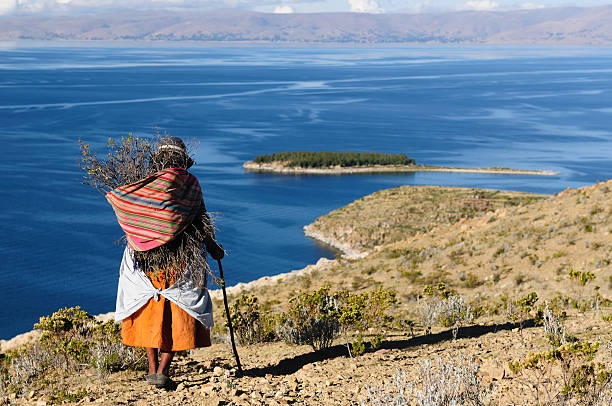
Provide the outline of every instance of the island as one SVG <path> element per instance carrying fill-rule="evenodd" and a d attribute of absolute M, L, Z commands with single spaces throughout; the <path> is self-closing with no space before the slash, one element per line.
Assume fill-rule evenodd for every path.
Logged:
<path fill-rule="evenodd" d="M 463 168 L 417 164 L 415 160 L 401 153 L 395 154 L 368 152 L 339 152 L 317 151 L 294 151 L 292 152 L 283 152 L 257 156 L 251 161 L 245 162 L 243 166 L 245 170 L 255 172 L 267 172 L 283 174 L 299 174 L 332 175 L 374 173 L 430 172 L 492 173 L 497 174 L 528 175 L 540 175 L 545 176 L 558 175 L 558 172 L 547 170 L 518 169 L 497 167 L 475 168 Z"/>

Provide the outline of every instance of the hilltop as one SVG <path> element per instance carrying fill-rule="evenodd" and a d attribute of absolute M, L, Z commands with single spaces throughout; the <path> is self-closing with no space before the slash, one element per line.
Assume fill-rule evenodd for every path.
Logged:
<path fill-rule="evenodd" d="M 581 44 L 604 45 L 612 43 L 612 6 L 596 7 L 569 7 L 508 11 L 468 11 L 433 14 L 403 14 L 399 13 L 381 14 L 351 13 L 278 14 L 231 10 L 181 12 L 177 11 L 149 11 L 125 10 L 116 13 L 70 16 L 0 16 L 0 40 L 47 40 L 110 41 L 142 40 L 147 41 L 206 41 L 294 43 L 361 43 L 462 44 Z"/>
<path fill-rule="evenodd" d="M 360 332 L 368 339 L 381 333 L 386 336 L 378 351 L 368 346 L 364 355 L 349 358 L 342 336 L 329 348 L 315 353 L 310 347 L 274 342 L 238 346 L 247 376 L 237 379 L 228 344 L 218 344 L 183 355 L 177 362 L 174 376 L 179 385 L 176 391 L 166 393 L 148 388 L 137 372 L 114 373 L 101 382 L 89 374 L 67 378 L 74 390 L 79 387 L 88 389 L 80 403 L 117 404 L 200 405 L 357 404 L 369 401 L 369 394 L 385 382 L 398 382 L 409 393 L 410 385 L 432 377 L 442 389 L 451 384 L 434 372 L 447 365 L 458 367 L 451 374 L 470 376 L 479 382 L 482 395 L 493 388 L 492 399 L 500 404 L 534 404 L 537 387 L 541 402 L 546 402 L 545 389 L 558 396 L 566 383 L 570 391 L 587 388 L 573 399 L 584 403 L 586 394 L 609 395 L 610 386 L 569 379 L 589 374 L 588 364 L 612 371 L 610 300 L 612 296 L 612 180 L 581 189 L 567 189 L 555 196 L 448 187 L 406 186 L 377 192 L 318 219 L 306 229 L 316 231 L 321 238 L 356 251 L 361 258 L 341 257 L 320 262 L 299 272 L 268 278 L 229 289 L 231 304 L 244 292 L 258 298 L 262 312 L 283 312 L 294 295 L 329 285 L 335 290 L 343 288 L 355 293 L 368 292 L 381 287 L 395 290 L 397 301 L 389 311 L 395 321 L 385 327 Z M 545 354 L 555 347 L 573 369 L 562 369 L 552 356 L 543 355 L 539 370 L 509 363 L 529 359 L 529 353 Z M 217 311 L 216 339 L 226 340 L 221 310 Z M 43 393 L 33 392 L 31 404 L 47 399 Z M 445 311 L 454 318 L 455 322 L 435 317 Z M 476 375 L 468 374 L 471 365 L 479 365 Z M 222 309 L 218 294 L 214 294 L 216 309 Z M 352 331 L 347 340 L 357 340 L 357 331 Z M 591 404 L 607 404 L 608 397 Z M 546 328 L 537 322 L 543 316 Z M 385 390 L 393 393 L 393 384 Z M 407 375 L 397 375 L 398 368 Z"/>

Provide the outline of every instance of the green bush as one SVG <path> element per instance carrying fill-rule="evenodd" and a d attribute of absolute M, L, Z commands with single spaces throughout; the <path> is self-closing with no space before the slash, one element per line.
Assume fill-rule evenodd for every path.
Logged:
<path fill-rule="evenodd" d="M 393 320 L 391 316 L 387 314 L 388 309 L 396 302 L 396 295 L 394 291 L 381 288 L 368 292 L 356 294 L 344 290 L 331 294 L 329 285 L 311 293 L 305 292 L 298 295 L 290 300 L 289 309 L 279 319 L 277 330 L 279 337 L 289 343 L 310 345 L 316 350 L 329 347 L 341 331 L 347 332 L 356 330 L 361 331 L 371 328 L 383 328 L 389 325 Z"/>
<path fill-rule="evenodd" d="M 387 326 L 394 320 L 391 316 L 387 314 L 388 309 L 396 302 L 396 292 L 380 287 L 378 289 L 368 292 L 356 294 L 346 291 L 341 291 L 337 293 L 340 304 L 340 316 L 339 320 L 342 326 L 348 329 L 364 330 L 370 328 L 382 328 Z"/>
<path fill-rule="evenodd" d="M 382 345 L 384 337 L 383 335 L 377 335 L 373 337 L 370 342 L 373 350 L 378 350 Z"/>
<path fill-rule="evenodd" d="M 566 343 L 561 346 L 546 352 L 531 354 L 525 359 L 509 363 L 509 368 L 513 373 L 521 376 L 520 383 L 533 390 L 538 404 L 558 404 L 554 401 L 562 400 L 564 404 L 583 404 L 587 405 L 596 404 L 605 394 L 609 400 L 612 393 L 612 371 L 607 370 L 605 364 L 592 361 L 599 349 L 599 343 L 582 342 L 584 343 L 573 342 L 575 343 Z"/>
<path fill-rule="evenodd" d="M 355 355 L 359 356 L 364 354 L 366 350 L 364 341 L 363 340 L 363 335 L 359 334 L 356 340 L 351 343 L 352 354 Z"/>
<path fill-rule="evenodd" d="M 592 272 L 588 271 L 582 271 L 576 270 L 572 267 L 569 271 L 568 274 L 571 280 L 578 280 L 581 286 L 585 286 L 588 282 L 595 280 L 595 276 Z"/>
<path fill-rule="evenodd" d="M 104 323 L 97 321 L 90 315 L 79 307 L 61 309 L 49 316 L 41 317 L 39 322 L 34 327 L 42 333 L 39 340 L 9 352 L 0 359 L 0 371 L 3 383 L 2 392 L 25 393 L 31 388 L 40 389 L 50 385 L 59 398 L 66 399 L 73 395 L 64 388 L 53 387 L 57 384 L 42 377 L 69 375 L 87 368 L 94 368 L 100 376 L 113 371 L 128 369 L 143 369 L 145 362 L 144 350 L 125 346 L 121 342 L 120 326 L 112 321 Z"/>
<path fill-rule="evenodd" d="M 234 303 L 230 309 L 231 321 L 239 341 L 243 344 L 249 344 L 273 341 L 276 339 L 275 328 L 275 320 L 273 316 L 266 312 L 261 312 L 257 298 L 243 293 Z"/>
<path fill-rule="evenodd" d="M 289 309 L 281 315 L 277 332 L 284 341 L 294 344 L 304 344 L 309 345 L 315 350 L 326 348 L 332 345 L 334 339 L 338 334 L 340 330 L 339 313 L 336 297 L 329 293 L 329 287 L 324 287 L 311 293 L 304 292 L 289 300 Z"/>
<path fill-rule="evenodd" d="M 71 363 L 86 363 L 92 356 L 89 344 L 90 339 L 89 335 L 90 331 L 94 329 L 96 325 L 95 319 L 91 315 L 77 307 L 60 309 L 51 316 L 45 316 L 40 318 L 39 323 L 34 324 L 34 328 L 42 332 L 40 339 L 40 343 L 52 353 L 63 360 L 65 368 L 69 367 Z"/>

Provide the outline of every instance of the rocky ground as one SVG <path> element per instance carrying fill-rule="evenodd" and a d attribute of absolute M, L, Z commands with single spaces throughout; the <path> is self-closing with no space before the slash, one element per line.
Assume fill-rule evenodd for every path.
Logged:
<path fill-rule="evenodd" d="M 373 194 L 315 222 L 317 233 L 366 253 L 363 258 L 344 258 L 322 261 L 301 271 L 230 288 L 230 303 L 243 291 L 256 296 L 265 308 L 276 313 L 285 310 L 288 300 L 298 292 L 327 285 L 360 293 L 380 286 L 396 290 L 398 301 L 392 310 L 396 321 L 386 329 L 382 348 L 351 358 L 344 343 L 355 336 L 338 338 L 330 349 L 316 352 L 306 346 L 294 346 L 279 342 L 238 346 L 245 374 L 238 378 L 230 347 L 224 342 L 178 356 L 172 375 L 178 386 L 172 391 L 153 389 L 142 380 L 143 372 L 119 372 L 100 379 L 92 373 L 61 378 L 72 392 L 85 389 L 78 403 L 156 405 L 274 405 L 278 404 L 331 405 L 372 404 L 369 393 L 389 382 L 386 393 L 397 395 L 396 381 L 408 396 L 411 387 L 418 396 L 436 368 L 463 363 L 479 365 L 476 382 L 487 403 L 503 405 L 546 404 L 546 393 L 558 394 L 574 372 L 597 361 L 612 371 L 610 321 L 612 289 L 612 180 L 585 188 L 565 191 L 553 197 L 448 188 L 398 188 Z M 599 342 L 599 349 L 592 360 L 576 354 L 570 370 L 551 363 L 549 368 L 513 373 L 508 362 L 526 359 L 530 353 L 542 353 L 553 349 L 542 325 L 533 322 L 537 307 L 546 303 L 568 316 L 559 320 L 576 343 Z M 455 340 L 450 328 L 426 322 L 422 310 L 429 299 L 422 290 L 442 283 L 473 310 L 474 318 L 461 324 Z M 10 399 L 17 404 L 51 404 L 48 394 L 41 391 L 28 393 L 25 399 Z M 538 295 L 537 306 L 522 312 L 515 301 L 532 291 Z M 219 292 L 214 294 L 218 327 L 223 325 Z M 225 332 L 220 327 L 214 332 L 220 341 L 226 340 Z M 383 331 L 363 331 L 366 337 Z M 573 404 L 589 404 L 577 398 Z"/>
<path fill-rule="evenodd" d="M 407 374 L 406 388 L 420 379 L 419 368 L 425 360 L 440 360 L 447 363 L 461 358 L 472 359 L 480 365 L 479 375 L 482 379 L 483 388 L 493 388 L 491 401 L 505 405 L 522 405 L 534 403 L 524 377 L 513 374 L 508 367 L 508 363 L 547 348 L 542 327 L 527 327 L 521 330 L 514 324 L 490 322 L 460 330 L 458 339 L 453 340 L 450 330 L 436 329 L 428 335 L 391 332 L 381 349 L 353 358 L 348 357 L 346 348 L 339 344 L 321 353 L 313 353 L 309 347 L 297 347 L 279 343 L 239 347 L 245 375 L 237 378 L 234 358 L 228 345 L 220 344 L 181 355 L 175 364 L 172 375 L 179 387 L 170 391 L 152 388 L 142 378 L 144 373 L 130 372 L 115 373 L 101 381 L 93 375 L 67 378 L 73 386 L 86 388 L 87 394 L 77 404 L 122 405 L 293 405 L 371 405 L 368 390 L 393 382 L 399 370 Z M 591 315 L 576 314 L 567 321 L 568 330 L 581 337 L 610 343 L 609 323 Z M 32 405 L 48 405 L 46 397 L 33 394 L 32 399 L 18 400 L 17 404 Z M 610 360 L 610 347 L 601 350 L 601 358 Z"/>

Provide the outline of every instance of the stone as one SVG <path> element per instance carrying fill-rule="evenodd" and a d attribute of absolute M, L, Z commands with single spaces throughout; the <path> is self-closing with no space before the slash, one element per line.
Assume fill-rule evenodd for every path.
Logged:
<path fill-rule="evenodd" d="M 204 394 L 210 394 L 214 392 L 214 385 L 208 384 L 201 386 L 200 392 Z"/>
<path fill-rule="evenodd" d="M 219 406 L 225 403 L 218 397 L 219 396 L 213 395 L 211 396 L 206 398 L 201 402 L 202 406 Z"/>
<path fill-rule="evenodd" d="M 215 366 L 213 370 L 213 375 L 217 376 L 221 376 L 223 373 L 223 369 L 221 367 Z"/>
<path fill-rule="evenodd" d="M 230 391 L 231 396 L 238 397 L 244 393 L 246 393 L 240 389 L 236 388 L 235 388 Z"/>

